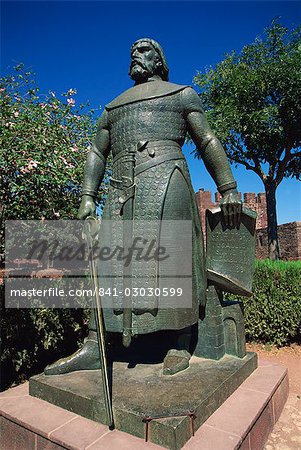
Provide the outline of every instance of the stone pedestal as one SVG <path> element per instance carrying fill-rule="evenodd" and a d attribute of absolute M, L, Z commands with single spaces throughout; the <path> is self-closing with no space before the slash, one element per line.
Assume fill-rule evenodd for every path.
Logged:
<path fill-rule="evenodd" d="M 208 418 L 241 384 L 257 368 L 257 355 L 249 352 L 242 360 L 228 355 L 218 361 L 209 360 L 193 357 L 188 369 L 173 376 L 162 376 L 162 364 L 140 364 L 133 368 L 128 368 L 126 363 L 118 362 L 114 363 L 113 372 L 113 408 L 116 428 L 141 438 L 145 437 L 146 429 L 145 418 L 151 417 L 148 427 L 149 440 L 155 443 L 174 450 L 180 449 L 192 436 L 192 425 L 196 431 Z M 99 370 L 92 371 L 82 371 L 64 375 L 52 376 L 38 375 L 30 379 L 29 388 L 30 395 L 40 398 L 82 416 L 106 424 L 106 418 Z M 189 415 L 190 411 L 195 414 L 194 421 Z"/>
<path fill-rule="evenodd" d="M 204 315 L 198 322 L 198 337 L 196 347 L 194 350 L 194 355 L 205 358 L 217 360 L 221 359 L 226 354 L 242 358 L 246 356 L 246 349 L 245 332 L 243 310 L 243 304 L 238 301 L 224 301 L 224 294 L 213 286 L 209 286 L 206 295 L 207 300 Z"/>
<path fill-rule="evenodd" d="M 116 450 L 143 450 L 162 449 L 162 447 L 118 430 L 111 431 L 104 425 L 85 418 L 47 402 L 28 395 L 28 383 L 19 386 L 0 393 L 0 414 L 1 448 L 19 450 L 60 450 L 64 449 L 79 450 L 101 450 L 105 449 Z M 288 393 L 288 381 L 287 370 L 282 366 L 276 365 L 268 361 L 260 360 L 258 367 L 240 386 L 206 421 L 196 432 L 194 436 L 184 445 L 183 450 L 262 450 L 270 432 L 278 419 L 286 401 Z M 156 429 L 151 422 L 150 429 L 150 441 L 155 438 Z"/>

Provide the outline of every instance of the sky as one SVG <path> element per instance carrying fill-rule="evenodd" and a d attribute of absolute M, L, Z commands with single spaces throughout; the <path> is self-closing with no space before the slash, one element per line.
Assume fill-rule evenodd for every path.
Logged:
<path fill-rule="evenodd" d="M 238 1 L 166 1 L 121 1 L 52 1 L 11 1 L 1 1 L 1 72 L 7 74 L 16 63 L 22 62 L 35 73 L 41 93 L 55 91 L 57 95 L 71 88 L 77 88 L 76 101 L 80 103 L 89 100 L 92 107 L 103 106 L 132 85 L 128 72 L 131 45 L 137 38 L 150 37 L 162 44 L 170 70 L 170 81 L 181 84 L 193 85 L 193 78 L 196 73 L 216 64 L 228 53 L 233 50 L 240 51 L 243 46 L 253 41 L 275 17 L 281 17 L 281 23 L 291 29 L 301 23 L 301 3 L 296 1 L 262 1 L 258 2 Z M 301 191 L 300 182 L 293 180 L 284 180 L 278 189 L 277 206 L 279 224 L 301 219 Z M 195 191 L 201 188 L 215 192 L 215 185 L 201 162 L 191 155 L 194 146 L 185 145 L 183 150 L 186 157 Z M 231 166 L 241 192 L 264 192 L 263 185 L 258 176 L 241 166 L 237 168 Z"/>

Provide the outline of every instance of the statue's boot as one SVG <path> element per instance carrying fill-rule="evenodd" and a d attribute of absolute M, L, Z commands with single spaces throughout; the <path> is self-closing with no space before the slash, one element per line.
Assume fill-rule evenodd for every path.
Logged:
<path fill-rule="evenodd" d="M 178 331 L 177 336 L 176 348 L 170 349 L 164 359 L 163 364 L 163 375 L 173 375 L 189 367 L 189 363 L 191 356 L 190 349 L 192 337 L 192 327 L 188 327 Z"/>
<path fill-rule="evenodd" d="M 92 370 L 100 368 L 99 352 L 97 339 L 96 332 L 90 331 L 88 337 L 86 338 L 82 347 L 70 356 L 60 359 L 52 364 L 47 366 L 44 370 L 45 375 L 56 375 L 63 374 L 76 371 L 85 370 Z"/>
<path fill-rule="evenodd" d="M 170 349 L 164 359 L 163 364 L 163 375 L 173 375 L 189 367 L 189 361 L 191 357 L 191 354 L 186 350 L 184 350 Z"/>

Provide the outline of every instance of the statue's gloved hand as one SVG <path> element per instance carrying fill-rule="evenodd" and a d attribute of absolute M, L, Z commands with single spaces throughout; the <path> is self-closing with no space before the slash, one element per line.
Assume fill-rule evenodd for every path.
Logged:
<path fill-rule="evenodd" d="M 83 220 L 90 216 L 95 217 L 96 215 L 96 207 L 94 199 L 91 196 L 87 195 L 83 195 L 77 216 L 78 219 Z"/>
<path fill-rule="evenodd" d="M 236 189 L 232 189 L 224 193 L 222 198 L 219 203 L 224 219 L 225 225 L 231 228 L 236 227 L 238 228 L 240 224 L 242 207 L 242 202 L 239 197 L 239 195 Z"/>

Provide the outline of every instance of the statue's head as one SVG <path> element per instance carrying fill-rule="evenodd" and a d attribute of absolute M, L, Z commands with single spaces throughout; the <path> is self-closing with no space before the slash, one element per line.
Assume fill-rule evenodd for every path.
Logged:
<path fill-rule="evenodd" d="M 129 74 L 132 79 L 138 83 L 144 82 L 149 78 L 155 75 L 160 77 L 163 81 L 168 81 L 168 76 L 169 70 L 166 61 L 164 53 L 160 45 L 154 40 L 147 38 L 142 38 L 133 43 L 131 50 L 131 62 Z"/>

